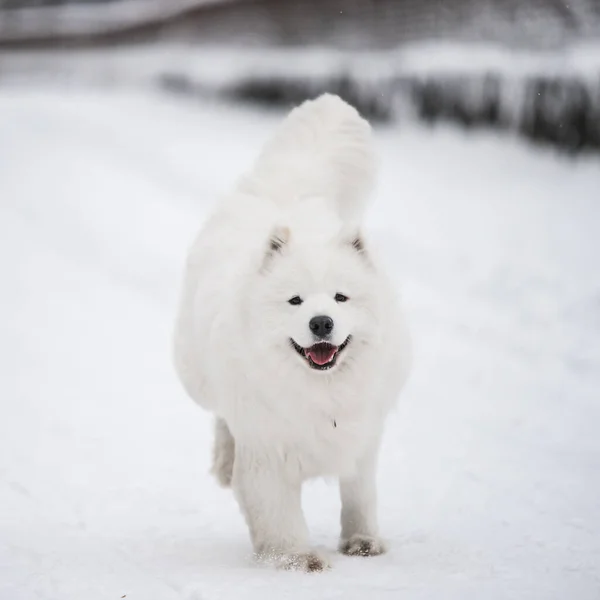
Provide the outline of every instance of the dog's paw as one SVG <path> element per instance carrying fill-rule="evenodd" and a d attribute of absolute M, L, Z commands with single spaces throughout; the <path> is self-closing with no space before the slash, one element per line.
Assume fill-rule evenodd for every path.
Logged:
<path fill-rule="evenodd" d="M 357 556 L 368 557 L 380 555 L 387 551 L 386 545 L 381 538 L 359 534 L 355 534 L 347 540 L 341 540 L 339 547 L 340 552 L 349 556 Z"/>
<path fill-rule="evenodd" d="M 314 573 L 326 571 L 332 567 L 327 558 L 314 550 L 305 552 L 284 554 L 280 556 L 277 562 L 277 567 L 284 570 L 296 571 L 308 573 Z"/>

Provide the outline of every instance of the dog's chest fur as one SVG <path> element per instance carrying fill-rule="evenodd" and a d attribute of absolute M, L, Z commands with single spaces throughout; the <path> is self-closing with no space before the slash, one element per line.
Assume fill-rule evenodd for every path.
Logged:
<path fill-rule="evenodd" d="M 285 464 L 287 469 L 302 479 L 323 476 L 338 476 L 351 474 L 370 441 L 378 434 L 382 419 L 379 409 L 361 387 L 333 386 L 310 387 L 288 392 L 283 403 L 280 396 L 268 397 L 264 394 L 254 397 L 240 397 L 236 412 L 227 419 L 236 438 L 253 446 L 260 445 L 266 454 L 279 457 Z"/>
<path fill-rule="evenodd" d="M 364 453 L 365 448 L 371 437 L 372 425 L 370 416 L 366 411 L 362 414 L 352 415 L 344 414 L 328 418 L 319 423 L 314 423 L 314 434 L 311 438 L 307 436 L 302 438 L 296 449 L 298 457 L 298 463 L 303 477 L 309 478 L 320 476 L 336 476 L 351 475 L 355 470 L 356 462 Z"/>

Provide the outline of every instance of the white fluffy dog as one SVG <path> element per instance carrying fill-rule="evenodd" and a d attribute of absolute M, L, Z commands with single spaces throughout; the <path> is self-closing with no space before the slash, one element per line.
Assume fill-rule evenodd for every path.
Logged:
<path fill-rule="evenodd" d="M 391 410 L 408 373 L 410 340 L 392 287 L 359 230 L 375 172 L 370 126 L 354 109 L 336 96 L 326 95 L 293 109 L 263 150 L 250 173 L 242 178 L 205 224 L 189 252 L 175 336 L 176 370 L 191 398 L 217 416 L 213 471 L 222 485 L 231 485 L 247 522 L 256 555 L 285 568 L 316 572 L 328 567 L 327 558 L 310 547 L 307 527 L 301 507 L 301 486 L 306 479 L 322 476 L 339 477 L 342 506 L 340 551 L 350 555 L 373 556 L 386 550 L 379 536 L 376 511 L 376 462 L 386 414 Z"/>

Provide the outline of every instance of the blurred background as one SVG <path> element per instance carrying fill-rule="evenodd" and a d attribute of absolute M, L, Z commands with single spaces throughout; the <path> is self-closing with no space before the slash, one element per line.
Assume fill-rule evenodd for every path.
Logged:
<path fill-rule="evenodd" d="M 210 94 L 271 105 L 288 105 L 325 90 L 341 93 L 374 119 L 392 120 L 404 112 L 425 122 L 449 121 L 466 128 L 481 127 L 514 130 L 532 140 L 557 146 L 572 152 L 584 149 L 597 151 L 600 144 L 600 101 L 599 64 L 600 4 L 595 0 L 452 0 L 304 0 L 299 2 L 278 0 L 3 0 L 0 6 L 0 49 L 21 52 L 20 60 L 6 62 L 3 77 L 42 75 L 77 81 L 87 78 L 125 85 L 137 79 L 172 92 L 201 96 Z"/>
<path fill-rule="evenodd" d="M 484 598 L 597 600 L 600 595 L 600 275 L 600 0 L 0 0 L 0 598 L 15 600 L 176 599 L 343 598 L 479 599 Z M 186 398 L 171 368 L 170 339 L 185 251 L 211 207 L 251 163 L 263 142 L 291 106 L 326 91 L 340 94 L 372 121 L 382 170 L 366 230 L 401 290 L 415 342 L 414 374 L 389 424 L 380 465 L 381 526 L 393 549 L 388 555 L 366 564 L 339 557 L 325 578 L 298 578 L 253 567 L 245 528 L 231 494 L 217 488 L 208 475 L 212 421 Z M 318 482 L 307 487 L 304 502 L 315 543 L 332 551 L 336 543 L 339 503 L 334 485 Z"/>

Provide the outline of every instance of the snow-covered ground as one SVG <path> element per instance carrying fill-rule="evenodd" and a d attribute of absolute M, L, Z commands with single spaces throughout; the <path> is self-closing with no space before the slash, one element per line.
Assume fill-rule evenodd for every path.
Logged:
<path fill-rule="evenodd" d="M 188 400 L 176 381 L 170 361 L 170 336 L 184 251 L 210 205 L 249 162 L 277 117 L 224 106 L 178 102 L 151 93 L 11 88 L 0 89 L 0 597 L 7 600 L 151 600 L 328 599 L 495 600 L 596 600 L 600 594 L 600 436 L 600 163 L 590 158 L 575 162 L 529 149 L 510 138 L 466 136 L 453 130 L 387 129 L 377 133 L 383 162 L 380 188 L 371 216 L 370 231 L 402 288 L 416 344 L 415 372 L 388 429 L 380 471 L 381 525 L 392 546 L 388 556 L 366 560 L 336 556 L 332 572 L 313 576 L 275 572 L 253 566 L 245 527 L 231 494 L 216 487 L 208 473 L 211 419 Z M 305 505 L 315 543 L 333 551 L 338 533 L 338 497 L 333 482 L 314 482 L 306 488 Z"/>
<path fill-rule="evenodd" d="M 157 79 L 165 75 L 179 75 L 208 90 L 220 91 L 248 77 L 280 77 L 320 79 L 346 75 L 359 82 L 371 85 L 404 77 L 482 76 L 489 73 L 518 82 L 529 77 L 550 77 L 580 79 L 595 87 L 600 66 L 600 42 L 591 40 L 554 50 L 538 51 L 508 48 L 489 43 L 426 42 L 406 44 L 395 50 L 375 51 L 354 51 L 323 47 L 243 47 L 216 45 L 195 45 L 188 43 L 143 44 L 138 46 L 73 51 L 69 50 L 0 52 L 3 80 L 29 81 L 33 78 L 98 84 L 105 83 L 125 85 L 155 84 Z"/>

